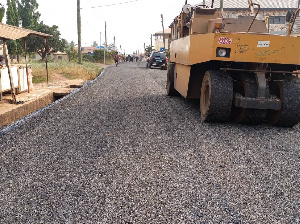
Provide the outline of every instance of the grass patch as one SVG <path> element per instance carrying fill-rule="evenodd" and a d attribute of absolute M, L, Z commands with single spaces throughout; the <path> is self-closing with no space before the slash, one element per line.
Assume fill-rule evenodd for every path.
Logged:
<path fill-rule="evenodd" d="M 39 75 L 37 76 L 33 76 L 32 78 L 32 82 L 35 83 L 43 83 L 47 81 L 46 76 L 47 75 Z"/>
<path fill-rule="evenodd" d="M 51 81 L 54 74 L 60 74 L 64 76 L 65 78 L 70 79 L 77 79 L 90 80 L 94 79 L 100 74 L 103 69 L 103 68 L 98 65 L 89 62 L 85 62 L 84 61 L 82 65 L 74 62 L 63 61 L 59 62 L 49 62 L 48 64 L 49 80 Z M 33 83 L 39 83 L 46 82 L 47 77 L 46 72 L 46 67 L 44 62 L 33 62 L 31 63 L 32 67 Z"/>

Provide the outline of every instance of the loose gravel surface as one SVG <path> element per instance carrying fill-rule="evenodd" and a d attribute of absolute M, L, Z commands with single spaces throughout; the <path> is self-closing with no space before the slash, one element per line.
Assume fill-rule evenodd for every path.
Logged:
<path fill-rule="evenodd" d="M 38 113 L 7 132 L 1 132 L 0 145 L 0 223 L 202 223 L 300 223 L 300 137 L 299 126 L 292 128 L 279 128 L 265 125 L 245 126 L 232 123 L 218 124 L 201 123 L 198 101 L 188 100 L 178 97 L 167 97 L 165 89 L 166 79 L 166 70 L 146 69 L 145 62 L 131 63 L 107 68 L 103 75 L 68 98 Z"/>

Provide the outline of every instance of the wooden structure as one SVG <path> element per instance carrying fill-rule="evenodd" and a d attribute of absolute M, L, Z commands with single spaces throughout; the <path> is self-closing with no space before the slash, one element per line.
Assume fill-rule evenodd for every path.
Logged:
<path fill-rule="evenodd" d="M 3 41 L 3 50 L 5 63 L 8 69 L 8 71 L 10 82 L 11 92 L 13 100 L 13 103 L 17 103 L 15 89 L 12 75 L 11 74 L 10 67 L 10 63 L 8 59 L 9 55 L 8 54 L 7 44 L 7 40 L 14 40 L 23 38 L 24 39 L 25 59 L 26 63 L 27 79 L 27 83 L 29 87 L 28 73 L 28 69 L 26 55 L 27 54 L 26 49 L 26 38 L 33 35 L 38 36 L 44 38 L 45 42 L 45 50 L 47 46 L 47 38 L 51 37 L 52 35 L 47 34 L 31 30 L 18 27 L 0 23 L 0 37 Z M 46 58 L 46 62 L 47 80 L 47 84 L 48 82 L 48 73 L 47 56 Z M 28 87 L 28 91 L 29 93 L 29 89 Z"/>

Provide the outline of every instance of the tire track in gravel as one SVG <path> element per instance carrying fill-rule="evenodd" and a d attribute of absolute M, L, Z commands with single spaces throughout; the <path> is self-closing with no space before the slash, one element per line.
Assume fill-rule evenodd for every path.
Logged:
<path fill-rule="evenodd" d="M 292 129 L 275 128 L 268 126 L 242 126 L 229 123 L 225 124 L 212 124 L 200 123 L 199 103 L 176 97 L 165 97 L 165 83 L 166 71 L 145 68 L 145 63 L 122 63 L 117 67 L 109 67 L 104 75 L 64 101 L 42 112 L 0 139 L 0 168 L 1 172 L 0 183 L 0 222 L 43 222 L 130 223 L 299 223 L 299 136 L 299 126 Z"/>

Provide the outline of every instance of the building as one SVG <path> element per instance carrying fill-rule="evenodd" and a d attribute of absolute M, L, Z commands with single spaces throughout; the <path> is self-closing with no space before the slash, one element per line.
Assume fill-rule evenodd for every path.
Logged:
<path fill-rule="evenodd" d="M 286 17 L 289 12 L 294 11 L 299 7 L 299 0 L 253 0 L 253 3 L 256 3 L 260 5 L 260 11 L 258 14 L 257 19 L 261 20 L 265 20 L 269 25 L 269 32 L 273 34 L 284 35 L 287 33 L 288 24 L 286 21 Z M 248 0 L 223 0 L 223 9 L 224 7 L 223 16 L 225 18 L 253 18 L 253 15 L 249 9 Z M 220 0 L 214 0 L 214 8 L 220 8 Z M 206 0 L 205 2 L 210 8 L 211 4 L 211 0 Z M 257 10 L 257 6 L 254 6 L 255 10 Z M 297 27 L 294 28 L 297 29 Z"/>
<path fill-rule="evenodd" d="M 153 36 L 155 37 L 155 46 L 154 44 L 155 51 L 166 51 L 166 53 L 169 49 L 169 44 L 171 40 L 171 28 L 167 28 L 169 29 L 165 29 L 163 33 L 163 31 L 156 32 Z M 164 44 L 163 37 L 165 37 L 165 49 L 162 48 L 164 48 Z"/>
<path fill-rule="evenodd" d="M 57 51 L 59 52 L 51 52 L 49 57 L 49 55 L 48 54 L 48 59 L 50 59 L 52 61 L 57 61 L 68 60 L 68 56 L 66 52 L 61 52 Z M 33 61 L 41 61 L 42 59 L 41 55 L 37 53 L 35 53 L 31 55 L 30 59 Z M 22 57 L 21 58 L 22 60 L 26 60 Z"/>
<path fill-rule="evenodd" d="M 68 54 L 65 52 L 58 52 L 60 51 L 53 53 L 51 55 L 51 59 L 54 61 L 65 61 L 63 60 L 67 61 L 68 59 Z"/>
<path fill-rule="evenodd" d="M 91 46 L 89 47 L 82 47 L 81 50 L 82 54 L 93 54 L 95 50 L 99 49 L 96 47 Z"/>

